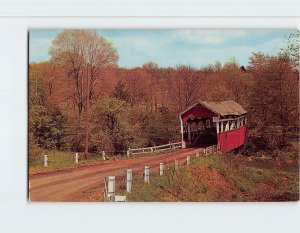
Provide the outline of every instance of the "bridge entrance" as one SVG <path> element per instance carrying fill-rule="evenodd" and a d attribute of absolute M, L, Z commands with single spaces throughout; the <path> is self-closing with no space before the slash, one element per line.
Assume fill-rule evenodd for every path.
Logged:
<path fill-rule="evenodd" d="M 189 118 L 184 124 L 183 131 L 184 131 L 183 135 L 183 139 L 186 143 L 187 147 L 207 147 L 213 145 L 217 145 L 218 142 L 216 128 L 209 118 L 200 118 L 202 119 L 197 118 L 193 119 Z"/>

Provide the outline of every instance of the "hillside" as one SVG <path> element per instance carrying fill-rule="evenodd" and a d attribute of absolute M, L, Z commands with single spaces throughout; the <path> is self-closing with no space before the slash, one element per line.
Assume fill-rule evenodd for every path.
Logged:
<path fill-rule="evenodd" d="M 288 163 L 283 163 L 279 161 L 256 159 L 246 159 L 237 155 L 227 154 L 222 155 L 213 155 L 206 157 L 202 157 L 198 159 L 194 158 L 191 165 L 182 167 L 176 173 L 172 168 L 168 170 L 167 175 L 161 177 L 158 175 L 151 176 L 151 181 L 149 185 L 145 184 L 141 179 L 135 183 L 133 191 L 128 197 L 128 201 L 153 201 L 157 202 L 162 201 L 189 201 L 250 201 L 295 201 L 299 200 L 299 174 L 297 161 L 291 161 Z"/>

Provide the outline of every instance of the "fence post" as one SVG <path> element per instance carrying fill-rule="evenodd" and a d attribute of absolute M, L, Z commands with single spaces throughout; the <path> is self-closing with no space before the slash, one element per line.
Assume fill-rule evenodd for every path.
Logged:
<path fill-rule="evenodd" d="M 132 169 L 127 169 L 127 181 L 126 190 L 129 194 L 131 192 L 132 188 Z"/>
<path fill-rule="evenodd" d="M 46 155 L 44 155 L 44 167 L 48 167 L 48 156 Z"/>
<path fill-rule="evenodd" d="M 187 156 L 186 160 L 186 164 L 189 165 L 190 165 L 190 156 Z"/>
<path fill-rule="evenodd" d="M 164 163 L 160 163 L 159 172 L 160 176 L 162 176 L 164 172 Z"/>
<path fill-rule="evenodd" d="M 174 165 L 174 169 L 177 170 L 178 170 L 178 160 L 175 160 Z"/>
<path fill-rule="evenodd" d="M 130 148 L 128 148 L 127 153 L 127 157 L 130 157 Z"/>
<path fill-rule="evenodd" d="M 102 151 L 102 157 L 104 161 L 106 160 L 105 153 L 105 151 Z"/>
<path fill-rule="evenodd" d="M 145 166 L 144 169 L 144 181 L 145 183 L 149 183 L 149 180 L 150 170 L 149 166 Z"/>
<path fill-rule="evenodd" d="M 77 152 L 75 155 L 75 163 L 78 164 L 79 162 L 79 154 Z"/>
<path fill-rule="evenodd" d="M 110 201 L 114 201 L 115 191 L 115 176 L 107 176 L 105 180 L 107 184 L 107 200 Z"/>

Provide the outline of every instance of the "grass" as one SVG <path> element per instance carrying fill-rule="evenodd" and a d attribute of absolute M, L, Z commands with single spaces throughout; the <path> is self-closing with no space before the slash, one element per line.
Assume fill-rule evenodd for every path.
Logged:
<path fill-rule="evenodd" d="M 83 154 L 80 154 L 80 158 L 78 164 L 75 163 L 75 153 L 73 152 L 52 151 L 48 151 L 47 156 L 48 154 L 48 167 L 44 167 L 44 156 L 41 156 L 40 159 L 34 162 L 30 162 L 29 165 L 29 174 L 33 174 L 62 169 L 76 167 L 81 166 L 87 164 L 93 164 L 100 161 L 103 161 L 102 156 L 94 154 L 89 154 L 89 156 L 87 160 L 84 159 Z M 112 160 L 115 157 L 111 157 Z"/>
<path fill-rule="evenodd" d="M 253 163 L 248 162 L 246 158 L 230 154 L 219 155 L 203 156 L 197 159 L 194 157 L 190 166 L 181 166 L 177 172 L 172 168 L 168 169 L 163 176 L 159 176 L 157 172 L 152 172 L 150 178 L 150 184 L 144 183 L 142 177 L 134 177 L 133 189 L 131 193 L 127 195 L 128 201 L 137 202 L 154 202 L 177 201 L 183 202 L 202 201 L 295 201 L 299 200 L 299 171 L 291 170 L 289 166 L 285 167 L 283 164 L 280 170 L 274 161 L 268 161 L 268 166 L 264 165 L 265 169 L 258 166 L 259 162 Z M 117 189 L 117 195 L 125 195 L 125 186 Z M 298 162 L 293 165 L 298 168 Z"/>
<path fill-rule="evenodd" d="M 55 151 L 49 151 L 47 152 L 48 158 L 48 167 L 44 167 L 44 155 L 41 155 L 39 159 L 33 162 L 29 162 L 29 174 L 34 174 L 46 172 L 56 170 L 68 168 L 76 167 L 89 164 L 94 164 L 103 161 L 102 155 L 96 154 L 92 154 L 90 153 L 88 158 L 86 161 L 83 156 L 83 154 L 80 154 L 80 159 L 78 164 L 75 164 L 75 152 Z M 134 155 L 130 156 L 131 158 L 140 157 L 151 156 L 170 152 L 171 151 L 166 151 L 158 152 L 160 151 L 156 151 L 151 153 Z M 106 159 L 109 160 L 114 160 L 127 159 L 127 155 L 115 155 L 113 156 L 107 156 Z"/>

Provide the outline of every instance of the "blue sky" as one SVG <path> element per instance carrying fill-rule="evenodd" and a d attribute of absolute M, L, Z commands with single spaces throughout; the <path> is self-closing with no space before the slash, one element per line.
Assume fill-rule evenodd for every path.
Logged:
<path fill-rule="evenodd" d="M 165 67 L 181 65 L 190 65 L 194 67 L 202 67 L 219 61 L 223 64 L 233 58 L 241 65 L 247 66 L 252 52 L 262 52 L 266 54 L 273 55 L 277 54 L 284 45 L 285 37 L 289 35 L 293 30 L 284 29 L 284 30 L 275 29 L 245 30 L 206 30 L 192 29 L 188 30 L 160 29 L 143 30 L 139 29 L 112 29 L 110 30 L 97 30 L 100 35 L 111 41 L 119 53 L 119 66 L 129 68 L 141 66 L 145 63 L 151 61 L 157 63 L 160 67 Z M 51 45 L 52 41 L 61 30 L 47 29 L 39 30 L 35 29 L 30 31 L 29 42 L 29 62 L 37 62 L 49 60 L 48 50 Z"/>

